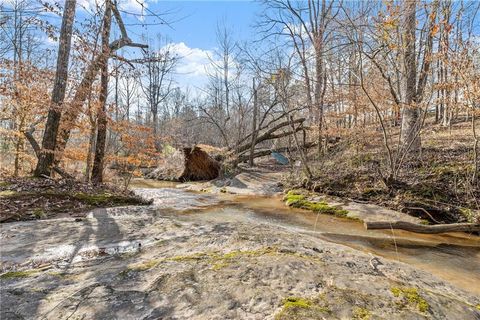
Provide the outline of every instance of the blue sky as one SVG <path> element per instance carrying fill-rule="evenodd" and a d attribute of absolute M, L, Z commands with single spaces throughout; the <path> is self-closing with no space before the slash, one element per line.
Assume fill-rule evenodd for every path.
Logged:
<path fill-rule="evenodd" d="M 217 1 L 141 0 L 117 0 L 130 38 L 136 42 L 145 42 L 141 36 L 147 36 L 151 41 L 151 50 L 157 50 L 166 45 L 167 40 L 170 44 L 170 48 L 181 58 L 176 71 L 175 80 L 180 87 L 202 87 L 207 81 L 207 69 L 211 62 L 209 57 L 214 57 L 214 51 L 217 45 L 216 33 L 217 25 L 225 25 L 228 29 L 233 41 L 243 42 L 254 38 L 254 27 L 258 13 L 262 11 L 261 5 L 258 1 L 248 0 L 235 1 L 229 0 Z M 103 0 L 77 0 L 76 25 L 79 29 L 85 19 L 92 16 L 95 12 L 96 3 L 102 3 Z M 39 15 L 59 28 L 61 23 L 61 16 L 53 13 L 43 12 Z M 44 41 L 45 45 L 53 49 L 58 48 L 58 42 L 39 30 L 38 36 Z M 120 52 L 127 58 L 137 58 L 141 56 L 141 51 L 137 49 L 130 49 Z M 44 0 L 53 4 L 57 1 L 63 6 L 65 0 Z M 9 0 L 0 0 L 0 5 L 10 6 Z M 119 30 L 113 30 L 111 38 L 118 38 Z M 169 22 L 169 25 L 159 24 L 159 17 Z M 156 40 L 159 34 L 162 38 L 161 44 Z"/>
<path fill-rule="evenodd" d="M 207 81 L 207 73 L 206 68 L 216 47 L 216 30 L 218 24 L 226 26 L 234 41 L 251 40 L 254 36 L 254 25 L 261 10 L 261 4 L 255 1 L 178 1 L 144 0 L 121 0 L 120 4 L 125 9 L 122 13 L 132 38 L 138 40 L 140 35 L 146 35 L 151 39 L 156 39 L 158 34 L 167 39 L 172 45 L 173 50 L 181 57 L 175 78 L 179 86 L 195 88 L 204 85 Z M 157 24 L 160 20 L 153 14 L 158 14 L 163 19 L 170 22 L 170 26 Z M 144 8 L 138 3 L 146 3 Z M 136 55 L 133 51 L 128 56 Z"/>
<path fill-rule="evenodd" d="M 249 39 L 252 35 L 252 31 L 251 27 L 255 23 L 256 15 L 260 9 L 259 3 L 251 1 L 157 1 L 149 4 L 149 9 L 155 13 L 170 12 L 165 18 L 172 21 L 171 28 L 164 26 L 148 28 L 148 33 L 154 33 L 159 32 L 167 35 L 174 42 L 184 42 L 190 47 L 195 48 L 210 49 L 215 46 L 215 32 L 217 23 L 225 21 L 228 27 L 233 28 L 233 36 L 238 39 Z"/>

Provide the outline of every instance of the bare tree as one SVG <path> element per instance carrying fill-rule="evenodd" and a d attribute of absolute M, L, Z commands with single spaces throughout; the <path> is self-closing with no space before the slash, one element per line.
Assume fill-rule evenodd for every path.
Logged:
<path fill-rule="evenodd" d="M 116 53 L 117 50 L 126 47 L 130 47 L 146 49 L 148 45 L 133 42 L 129 37 L 116 3 L 113 3 L 111 7 L 112 13 L 119 28 L 121 35 L 118 39 L 111 41 L 108 47 L 109 50 L 105 51 L 102 50 L 90 63 L 87 67 L 80 82 L 76 88 L 75 94 L 69 106 L 62 115 L 62 120 L 59 129 L 59 134 L 57 140 L 57 150 L 58 156 L 55 161 L 59 162 L 70 136 L 71 131 L 74 124 L 82 110 L 84 104 L 90 93 L 92 85 L 96 78 L 98 72 L 106 61 L 108 61 L 108 57 Z"/>
<path fill-rule="evenodd" d="M 60 123 L 61 112 L 62 106 L 64 102 L 68 76 L 68 70 L 72 33 L 75 15 L 76 5 L 76 0 L 67 0 L 65 6 L 60 34 L 58 55 L 57 60 L 57 68 L 52 96 L 52 101 L 48 115 L 42 142 L 42 149 L 40 153 L 34 175 L 38 177 L 45 175 L 50 177 L 54 162 L 57 137 Z"/>
<path fill-rule="evenodd" d="M 103 182 L 103 178 L 104 160 L 106 140 L 107 126 L 107 122 L 106 107 L 108 91 L 108 80 L 109 76 L 108 69 L 109 45 L 110 34 L 112 15 L 112 4 L 110 0 L 107 0 L 105 4 L 106 6 L 102 25 L 102 55 L 106 61 L 102 61 L 101 74 L 101 81 L 99 105 L 99 110 L 97 118 L 97 138 L 95 146 L 95 154 L 92 171 L 92 182 L 95 184 L 99 184 Z"/>
<path fill-rule="evenodd" d="M 328 44 L 331 39 L 331 31 L 329 28 L 339 11 L 333 9 L 334 1 L 318 0 L 309 0 L 305 2 L 295 2 L 288 0 L 264 1 L 267 10 L 264 15 L 263 20 L 260 26 L 266 30 L 268 36 L 286 36 L 290 38 L 302 68 L 308 106 L 310 110 L 315 109 L 315 114 L 314 121 L 317 123 L 319 147 L 319 153 L 321 153 L 321 144 L 324 121 L 324 102 L 327 86 L 326 79 L 325 56 L 328 50 Z M 309 65 L 313 57 L 313 68 Z"/>
<path fill-rule="evenodd" d="M 420 135 L 418 133 L 420 126 L 421 119 L 420 114 L 420 110 L 417 105 L 416 93 L 417 79 L 417 71 L 415 43 L 416 41 L 416 0 L 405 2 L 405 20 L 404 24 L 405 32 L 404 42 L 406 45 L 404 56 L 404 61 L 406 78 L 405 91 L 405 106 L 403 112 L 401 138 L 404 145 L 411 145 L 411 151 L 417 153 L 420 151 L 421 145 Z"/>
<path fill-rule="evenodd" d="M 172 90 L 172 85 L 173 81 L 171 75 L 178 61 L 178 57 L 171 52 L 169 46 L 167 45 L 157 51 L 150 50 L 144 53 L 143 59 L 136 62 L 141 62 L 144 67 L 144 77 L 140 83 L 140 85 L 148 103 L 152 118 L 152 127 L 154 136 L 156 140 L 155 145 L 158 151 L 160 149 L 160 145 L 158 139 L 159 109 L 162 103 L 164 103 Z"/>

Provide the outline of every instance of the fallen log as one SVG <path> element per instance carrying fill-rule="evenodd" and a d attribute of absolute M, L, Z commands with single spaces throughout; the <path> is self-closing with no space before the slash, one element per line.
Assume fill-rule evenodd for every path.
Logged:
<path fill-rule="evenodd" d="M 307 119 L 303 118 L 299 118 L 292 121 L 293 124 L 301 124 L 293 131 L 289 131 L 276 134 L 274 133 L 285 126 L 291 125 L 289 121 L 282 122 L 270 129 L 263 133 L 259 133 L 255 140 L 256 145 L 264 141 L 276 139 L 287 136 L 299 131 L 303 130 L 303 122 Z M 251 141 L 235 148 L 234 149 L 237 154 L 240 154 L 247 151 L 251 149 Z"/>
<path fill-rule="evenodd" d="M 289 151 L 292 152 L 296 152 L 298 148 L 294 147 L 290 147 L 292 148 L 286 147 L 280 147 L 282 148 L 277 148 L 274 150 L 266 149 L 268 150 L 262 150 L 256 151 L 253 155 L 254 158 L 256 158 L 270 155 L 273 151 L 278 152 L 285 152 Z M 245 154 L 238 156 L 237 162 L 240 163 L 245 162 L 249 159 L 250 155 L 248 154 Z M 308 142 L 310 143 L 306 143 L 303 147 L 306 149 L 308 149 L 316 146 L 318 144 L 315 142 Z"/>
<path fill-rule="evenodd" d="M 480 232 L 480 224 L 476 223 L 460 223 L 446 224 L 428 225 L 424 225 L 401 221 L 395 221 L 391 222 L 385 221 L 376 221 L 374 222 L 365 222 L 364 225 L 367 230 L 386 229 L 399 229 L 412 232 L 418 233 L 431 234 L 451 232 Z"/>

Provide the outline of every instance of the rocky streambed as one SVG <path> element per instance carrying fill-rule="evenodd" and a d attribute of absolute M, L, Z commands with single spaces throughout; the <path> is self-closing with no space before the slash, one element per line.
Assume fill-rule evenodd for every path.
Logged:
<path fill-rule="evenodd" d="M 133 206 L 94 210 L 82 219 L 66 218 L 1 224 L 1 288 L 0 319 L 476 319 L 480 318 L 480 293 L 474 281 L 480 280 L 480 244 L 478 238 L 460 235 L 417 237 L 403 233 L 393 236 L 380 232 L 366 233 L 358 222 L 330 216 L 316 216 L 300 210 L 283 207 L 278 197 L 252 198 L 233 198 L 227 195 L 196 194 L 174 189 L 137 189 L 139 193 L 155 199 L 150 207 Z"/>

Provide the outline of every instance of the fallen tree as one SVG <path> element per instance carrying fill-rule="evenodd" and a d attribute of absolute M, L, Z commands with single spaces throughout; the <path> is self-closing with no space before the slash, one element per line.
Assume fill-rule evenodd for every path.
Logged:
<path fill-rule="evenodd" d="M 303 130 L 303 122 L 307 119 L 303 118 L 299 118 L 292 121 L 290 121 L 294 124 L 299 124 L 299 126 L 293 130 L 285 131 L 287 132 L 275 133 L 275 132 L 291 124 L 289 121 L 286 121 L 278 124 L 265 132 L 258 135 L 253 143 L 256 145 L 264 141 L 276 139 L 284 137 L 291 135 L 296 132 Z M 251 149 L 252 142 L 250 141 L 233 149 L 237 154 L 241 154 Z"/>
<path fill-rule="evenodd" d="M 278 152 L 280 153 L 289 151 L 290 152 L 296 152 L 298 148 L 294 147 L 280 147 L 282 148 L 277 148 L 273 150 L 267 149 L 269 150 L 258 150 L 253 153 L 253 158 L 256 158 L 269 155 L 273 152 Z M 250 159 L 250 154 L 243 154 L 238 157 L 237 162 L 240 163 L 245 162 Z M 302 147 L 306 149 L 310 149 L 318 144 L 315 142 L 310 142 L 308 143 L 307 143 L 303 146 Z"/>
<path fill-rule="evenodd" d="M 424 225 L 401 221 L 395 221 L 391 222 L 385 221 L 376 221 L 374 222 L 365 222 L 364 225 L 367 230 L 388 229 L 399 229 L 412 232 L 418 233 L 431 234 L 451 232 L 480 232 L 480 223 L 460 223 L 446 224 L 428 225 Z"/>
<path fill-rule="evenodd" d="M 190 147 L 177 150 L 163 159 L 161 164 L 154 170 L 146 175 L 147 178 L 166 181 L 190 181 L 211 180 L 217 178 L 219 175 L 221 166 L 220 162 L 214 159 L 208 151 L 212 151 L 213 148 L 205 145 L 197 145 L 191 148 Z"/>
<path fill-rule="evenodd" d="M 184 162 L 184 169 L 178 180 L 183 181 L 188 181 L 211 180 L 217 178 L 220 172 L 220 163 L 211 157 L 210 157 L 208 153 L 203 151 L 200 147 L 196 146 L 192 148 L 184 148 L 183 150 L 185 159 Z"/>

